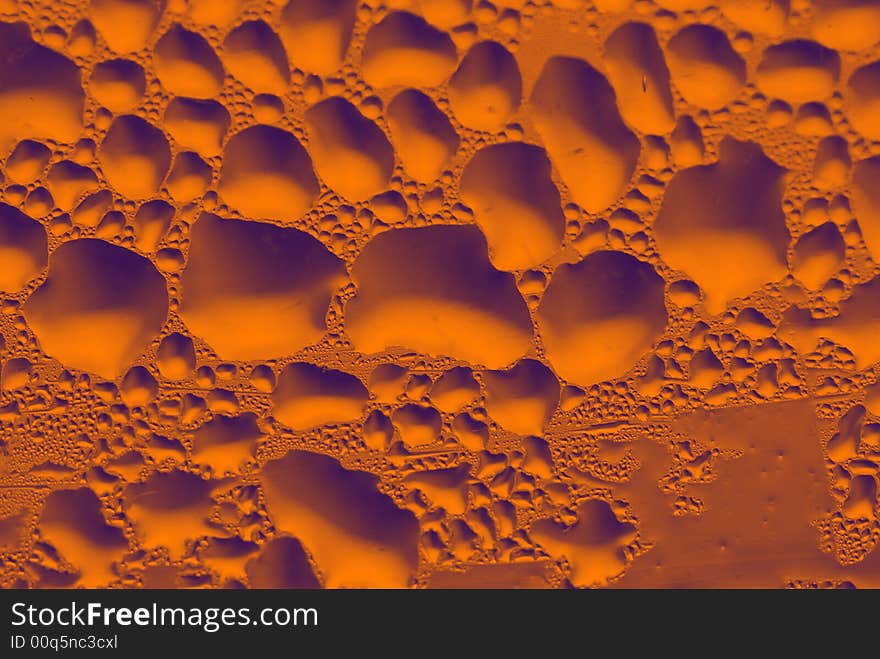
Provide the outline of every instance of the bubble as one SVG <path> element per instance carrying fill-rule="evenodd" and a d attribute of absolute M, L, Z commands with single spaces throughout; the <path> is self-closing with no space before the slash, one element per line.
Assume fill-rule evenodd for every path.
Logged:
<path fill-rule="evenodd" d="M 99 149 L 99 158 L 102 169 L 110 182 L 123 194 L 133 199 L 145 199 L 157 192 L 171 164 L 171 153 L 169 144 L 165 135 L 160 129 L 135 115 L 123 115 L 113 121 Z"/>
<path fill-rule="evenodd" d="M 0 256 L 4 265 L 0 273 L 0 290 L 11 292 L 19 290 L 30 280 L 36 277 L 46 265 L 48 260 L 47 235 L 42 225 L 15 208 L 6 204 L 0 204 Z"/>
<path fill-rule="evenodd" d="M 633 127 L 647 134 L 661 134 L 669 132 L 674 122 L 673 101 L 670 85 L 670 75 L 655 33 L 651 26 L 641 23 L 627 23 L 613 32 L 605 42 L 605 59 L 611 83 L 614 87 L 623 118 Z"/>
<path fill-rule="evenodd" d="M 11 181 L 24 185 L 35 182 L 40 176 L 46 167 L 51 156 L 51 152 L 44 144 L 31 140 L 23 140 L 17 144 L 7 159 L 5 170 Z"/>
<path fill-rule="evenodd" d="M 487 393 L 486 405 L 489 415 L 506 429 L 521 435 L 542 435 L 546 424 L 559 403 L 560 387 L 555 375 L 543 364 L 534 360 L 526 359 L 518 362 L 506 371 L 487 371 L 483 375 Z"/>
<path fill-rule="evenodd" d="M 231 359 L 252 359 L 269 358 L 291 353 L 319 340 L 325 329 L 325 317 L 332 293 L 341 282 L 342 263 L 314 238 L 296 229 L 286 229 L 263 223 L 227 220 L 204 213 L 194 224 L 188 263 L 181 279 L 182 297 L 181 314 L 190 328 L 205 339 L 221 354 Z M 214 323 L 219 313 L 227 320 L 222 325 Z"/>
<path fill-rule="evenodd" d="M 450 104 L 455 115 L 463 125 L 477 130 L 496 131 L 502 128 L 519 107 L 522 91 L 521 76 L 515 59 L 512 54 L 499 43 L 491 41 L 484 41 L 472 47 L 467 53 L 449 82 Z"/>
<path fill-rule="evenodd" d="M 158 384 L 154 376 L 144 366 L 135 366 L 128 371 L 122 379 L 119 390 L 122 400 L 128 405 L 133 407 L 145 405 L 154 399 L 158 392 Z"/>
<path fill-rule="evenodd" d="M 133 110 L 140 102 L 146 91 L 146 80 L 143 68 L 136 62 L 125 59 L 115 59 L 99 63 L 93 70 L 89 83 L 91 93 L 97 101 L 113 112 L 123 113 Z"/>
<path fill-rule="evenodd" d="M 170 471 L 155 471 L 144 481 L 130 484 L 124 489 L 125 513 L 133 524 L 137 537 L 147 547 L 166 547 L 172 559 L 178 559 L 186 552 L 186 545 L 201 536 L 213 534 L 214 530 L 206 522 L 212 504 L 211 491 L 214 484 L 191 472 L 175 469 Z"/>
<path fill-rule="evenodd" d="M 222 53 L 226 69 L 234 76 L 256 92 L 280 94 L 286 90 L 289 80 L 289 70 L 286 53 L 278 35 L 263 21 L 249 21 L 238 26 L 225 37 Z"/>
<path fill-rule="evenodd" d="M 453 72 L 456 62 L 456 52 L 454 44 L 448 35 L 430 25 L 422 18 L 407 12 L 392 12 L 369 30 L 365 41 L 363 55 L 363 75 L 367 83 L 376 88 L 398 85 L 430 87 L 439 84 Z"/>
<path fill-rule="evenodd" d="M 133 222 L 135 237 L 135 244 L 144 251 L 149 252 L 155 250 L 164 235 L 168 229 L 175 211 L 174 207 L 162 200 L 156 199 L 142 204 L 138 209 L 134 217 Z"/>
<path fill-rule="evenodd" d="M 314 589 L 320 586 L 301 543 L 296 538 L 283 536 L 274 539 L 264 545 L 258 556 L 249 560 L 245 568 L 250 586 L 259 589 Z"/>
<path fill-rule="evenodd" d="M 283 40 L 289 56 L 304 70 L 323 75 L 333 74 L 340 67 L 346 55 L 354 26 L 356 4 L 355 0 L 290 0 L 285 6 L 281 14 L 280 35 Z"/>
<path fill-rule="evenodd" d="M 318 185 L 309 156 L 293 135 L 278 128 L 258 125 L 246 129 L 234 135 L 228 142 L 225 148 L 218 189 L 222 197 L 234 207 L 256 219 L 294 219 L 308 210 L 318 192 Z"/>
<path fill-rule="evenodd" d="M 146 45 L 159 21 L 160 13 L 158 5 L 151 0 L 93 0 L 90 2 L 91 16 L 95 25 L 112 50 L 121 53 L 138 51 Z"/>
<path fill-rule="evenodd" d="M 205 156 L 213 156 L 220 153 L 226 134 L 231 122 L 230 115 L 224 106 L 213 100 L 204 101 L 184 98 L 174 98 L 167 106 L 164 116 L 164 123 L 169 133 L 177 143 L 186 148 L 192 149 Z"/>
<path fill-rule="evenodd" d="M 773 46 L 765 50 L 757 70 L 756 80 L 760 89 L 770 96 L 782 99 L 791 104 L 796 104 L 829 98 L 834 90 L 840 72 L 840 59 L 837 53 L 814 42 L 803 40 L 796 40 Z"/>
<path fill-rule="evenodd" d="M 441 410 L 448 413 L 455 413 L 476 399 L 480 393 L 480 387 L 470 368 L 464 367 L 456 367 L 443 373 L 433 384 L 430 390 L 430 400 Z"/>
<path fill-rule="evenodd" d="M 160 81 L 165 88 L 174 95 L 202 99 L 208 99 L 218 94 L 223 84 L 224 70 L 222 63 L 209 43 L 198 33 L 189 31 L 179 25 L 174 25 L 160 38 L 155 47 L 155 68 Z"/>
<path fill-rule="evenodd" d="M 826 222 L 799 237 L 795 244 L 792 265 L 792 272 L 808 289 L 817 290 L 823 286 L 840 268 L 843 264 L 845 256 L 845 243 L 837 226 L 831 222 Z"/>
<path fill-rule="evenodd" d="M 395 410 L 392 416 L 392 422 L 396 428 L 405 446 L 413 448 L 433 443 L 438 440 L 442 421 L 441 416 L 437 409 L 427 405 L 407 404 Z"/>
<path fill-rule="evenodd" d="M 880 252 L 880 192 L 874 183 L 880 171 L 880 158 L 876 156 L 856 162 L 852 174 L 853 204 L 854 210 L 860 215 L 859 227 L 862 235 L 869 249 L 875 254 Z"/>
<path fill-rule="evenodd" d="M 23 138 L 52 139 L 62 141 L 73 141 L 79 134 L 83 126 L 84 93 L 82 88 L 80 72 L 72 61 L 52 50 L 38 44 L 32 40 L 28 26 L 22 23 L 0 23 L 0 55 L 5 63 L 6 73 L 0 83 L 0 141 L 0 151 L 5 153 L 12 144 Z"/>
<path fill-rule="evenodd" d="M 550 162 L 543 150 L 538 147 L 521 143 L 508 143 L 488 147 L 478 152 L 467 165 L 462 176 L 460 187 L 462 200 L 473 209 L 478 224 L 486 236 L 493 265 L 504 270 L 523 269 L 537 265 L 556 252 L 561 242 L 564 226 L 558 190 L 552 180 Z"/>
<path fill-rule="evenodd" d="M 673 81 L 687 101 L 704 109 L 715 110 L 725 106 L 737 96 L 746 78 L 746 63 L 731 47 L 726 35 L 715 27 L 697 24 L 686 27 L 673 36 L 667 46 L 668 60 Z"/>
<path fill-rule="evenodd" d="M 438 109 L 430 97 L 416 90 L 411 89 L 403 91 L 394 97 L 388 107 L 388 119 L 393 144 L 407 173 L 415 179 L 426 183 L 436 180 L 451 163 L 460 143 L 460 139 L 447 116 Z"/>
<path fill-rule="evenodd" d="M 428 499 L 432 507 L 440 508 L 452 515 L 463 515 L 468 508 L 467 487 L 469 479 L 470 465 L 466 463 L 456 468 L 435 470 L 418 472 L 405 477 L 404 482 L 406 486 L 423 493 Z"/>
<path fill-rule="evenodd" d="M 293 363 L 284 368 L 279 375 L 277 384 L 272 394 L 274 416 L 293 429 L 305 429 L 316 426 L 357 419 L 361 414 L 361 410 L 368 397 L 368 392 L 363 383 L 354 376 L 338 370 L 325 369 L 306 363 Z"/>
<path fill-rule="evenodd" d="M 670 183 L 655 223 L 656 240 L 666 262 L 690 274 L 706 294 L 706 305 L 714 312 L 719 312 L 731 297 L 745 295 L 766 282 L 780 278 L 785 270 L 785 254 L 789 238 L 781 207 L 783 169 L 766 157 L 758 145 L 738 142 L 728 138 L 721 145 L 720 159 L 716 164 L 693 167 L 679 172 Z M 747 270 L 740 267 L 742 254 L 749 254 L 750 266 Z M 752 186 L 754 194 L 744 197 L 738 191 L 745 186 Z"/>
<path fill-rule="evenodd" d="M 303 451 L 291 451 L 282 458 L 268 463 L 262 472 L 261 479 L 269 504 L 275 512 L 277 526 L 295 535 L 311 553 L 320 567 L 327 587 L 403 587 L 409 584 L 418 563 L 417 537 L 419 526 L 411 512 L 400 510 L 389 497 L 376 490 L 377 477 L 365 472 L 345 469 L 333 458 Z M 366 568 L 363 562 L 369 556 Z"/>
<path fill-rule="evenodd" d="M 878 33 L 880 26 L 880 8 L 868 0 L 856 0 L 852 2 L 842 3 L 831 0 L 816 0 L 812 25 L 813 34 L 818 41 L 831 48 L 847 50 L 860 50 L 871 46 L 879 42 Z"/>
<path fill-rule="evenodd" d="M 785 29 L 789 11 L 789 2 L 785 0 L 721 0 L 720 6 L 724 15 L 741 27 L 752 32 L 774 36 L 781 34 Z"/>
<path fill-rule="evenodd" d="M 193 459 L 196 464 L 208 466 L 217 476 L 237 472 L 243 464 L 253 459 L 257 445 L 263 436 L 256 423 L 256 417 L 252 412 L 237 416 L 228 416 L 218 415 L 200 427 L 193 435 Z"/>
<path fill-rule="evenodd" d="M 858 68 L 848 79 L 845 91 L 849 105 L 848 116 L 854 127 L 866 137 L 873 139 L 880 138 L 880 132 L 877 128 L 878 110 L 880 106 L 880 62 L 875 62 Z"/>
<path fill-rule="evenodd" d="M 70 490 L 58 490 L 50 493 L 44 502 L 38 525 L 42 535 L 78 571 L 77 584 L 86 587 L 105 586 L 117 578 L 111 567 L 120 560 L 129 547 L 121 528 L 109 525 L 103 515 L 101 502 L 89 487 Z"/>
<path fill-rule="evenodd" d="M 308 148 L 314 160 L 317 171 L 325 183 L 351 201 L 359 201 L 370 197 L 386 188 L 394 167 L 394 151 L 386 136 L 377 125 L 365 117 L 349 102 L 340 98 L 330 98 L 310 108 L 305 116 L 309 134 Z"/>
<path fill-rule="evenodd" d="M 50 166 L 46 180 L 56 207 L 66 210 L 72 210 L 77 201 L 87 193 L 96 190 L 99 186 L 98 178 L 90 168 L 65 160 Z"/>
<path fill-rule="evenodd" d="M 179 203 L 192 200 L 201 196 L 211 184 L 213 176 L 213 171 L 210 165 L 203 160 L 200 156 L 192 152 L 179 152 L 176 157 L 171 170 L 166 179 L 165 183 L 172 198 Z"/>
<path fill-rule="evenodd" d="M 540 520 L 532 524 L 531 531 L 538 543 L 566 556 L 571 563 L 573 584 L 581 587 L 607 584 L 608 580 L 622 573 L 627 566 L 627 558 L 622 549 L 636 538 L 636 528 L 632 523 L 621 522 L 609 504 L 605 501 L 590 499 L 581 504 L 577 512 L 577 522 L 568 528 L 552 520 Z"/>
<path fill-rule="evenodd" d="M 347 328 L 357 348 L 365 352 L 379 352 L 389 346 L 402 345 L 426 352 L 450 355 L 491 366 L 502 366 L 525 352 L 531 331 L 527 311 L 511 276 L 494 269 L 488 261 L 485 241 L 479 231 L 471 227 L 438 226 L 420 229 L 409 229 L 382 234 L 371 241 L 353 266 L 353 278 L 358 287 L 358 295 L 348 303 L 346 314 Z M 459 263 L 460 267 L 449 268 L 449 263 Z"/>
<path fill-rule="evenodd" d="M 542 299 L 537 314 L 549 360 L 559 374 L 576 384 L 585 385 L 618 376 L 650 348 L 667 323 L 667 314 L 663 301 L 663 281 L 651 265 L 622 252 L 597 251 L 576 264 L 560 266 L 554 274 Z M 581 302 L 575 307 L 570 306 L 567 301 L 573 298 Z M 584 354 L 590 354 L 590 360 L 579 358 Z"/>
<path fill-rule="evenodd" d="M 255 118 L 262 123 L 270 124 L 279 121 L 282 117 L 284 113 L 284 105 L 282 100 L 277 96 L 270 94 L 259 94 L 254 97 L 253 103 Z"/>
<path fill-rule="evenodd" d="M 149 261 L 123 248 L 96 239 L 82 239 L 66 243 L 52 253 L 47 280 L 30 297 L 24 307 L 25 316 L 46 352 L 77 368 L 111 378 L 135 358 L 158 333 L 165 321 L 168 308 L 165 281 Z"/>
<path fill-rule="evenodd" d="M 600 212 L 618 198 L 634 172 L 640 149 L 638 139 L 624 124 L 617 109 L 614 92 L 604 76 L 582 60 L 556 56 L 547 61 L 531 93 L 531 101 L 534 122 L 550 157 L 570 191 L 573 200 L 589 212 Z"/>
<path fill-rule="evenodd" d="M 2 373 L 0 373 L 0 389 L 8 391 L 22 388 L 30 384 L 33 376 L 33 366 L 30 361 L 24 358 L 14 358 L 5 362 L 2 366 Z"/>
<path fill-rule="evenodd" d="M 171 380 L 182 380 L 188 377 L 195 368 L 196 358 L 193 342 L 190 338 L 178 332 L 174 332 L 163 337 L 157 352 L 157 365 L 159 372 L 162 376 Z"/>

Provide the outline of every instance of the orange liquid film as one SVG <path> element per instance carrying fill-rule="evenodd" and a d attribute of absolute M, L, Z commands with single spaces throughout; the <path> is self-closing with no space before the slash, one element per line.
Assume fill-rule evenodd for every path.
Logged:
<path fill-rule="evenodd" d="M 860 0 L 0 0 L 0 584 L 4 587 L 525 587 L 880 587 L 878 487 L 880 428 L 880 2 Z"/>

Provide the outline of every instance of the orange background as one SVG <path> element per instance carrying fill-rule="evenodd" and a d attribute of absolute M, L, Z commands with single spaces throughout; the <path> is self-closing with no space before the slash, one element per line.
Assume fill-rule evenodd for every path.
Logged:
<path fill-rule="evenodd" d="M 21 587 L 847 587 L 880 586 L 877 473 L 880 468 L 880 271 L 872 258 L 880 248 L 880 4 L 869 0 L 202 0 L 0 1 L 0 586 Z"/>

